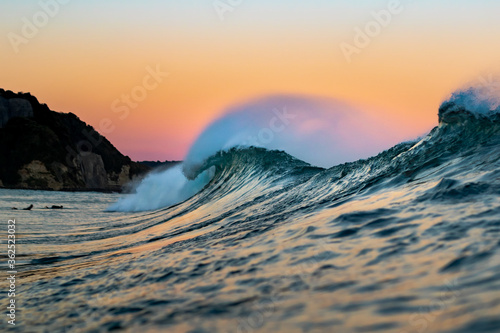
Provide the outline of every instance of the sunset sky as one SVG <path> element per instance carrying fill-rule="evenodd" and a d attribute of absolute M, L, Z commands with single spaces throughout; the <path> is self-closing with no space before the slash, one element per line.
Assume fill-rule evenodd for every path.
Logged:
<path fill-rule="evenodd" d="M 447 95 L 465 83 L 485 80 L 499 69 L 500 2 L 491 0 L 402 1 L 396 6 L 393 1 L 279 0 L 248 0 L 234 6 L 227 4 L 239 2 L 224 0 L 76 1 L 43 0 L 39 1 L 2 1 L 0 13 L 0 87 L 8 90 L 30 92 L 53 110 L 73 113 L 99 130 L 103 119 L 112 123 L 112 129 L 103 134 L 123 153 L 136 160 L 182 159 L 203 129 L 232 106 L 252 99 L 275 94 L 309 95 L 336 98 L 357 106 L 371 115 L 390 120 L 402 141 L 425 133 L 437 123 L 437 107 Z M 347 60 L 340 45 L 355 45 L 356 29 L 376 28 L 374 12 L 388 11 L 397 8 L 383 25 L 377 23 L 380 31 L 372 30 L 369 41 Z M 132 100 L 128 106 L 120 99 L 134 91 L 141 100 Z M 156 70 L 165 73 L 154 79 L 149 72 Z"/>

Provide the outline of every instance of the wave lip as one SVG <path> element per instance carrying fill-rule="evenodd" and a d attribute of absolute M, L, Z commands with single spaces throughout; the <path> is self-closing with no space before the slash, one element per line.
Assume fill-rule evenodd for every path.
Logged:
<path fill-rule="evenodd" d="M 498 121 L 500 118 L 500 96 L 493 90 L 488 87 L 482 86 L 476 86 L 454 92 L 439 108 L 439 124 L 460 124 L 465 122 L 468 120 L 483 120 Z"/>

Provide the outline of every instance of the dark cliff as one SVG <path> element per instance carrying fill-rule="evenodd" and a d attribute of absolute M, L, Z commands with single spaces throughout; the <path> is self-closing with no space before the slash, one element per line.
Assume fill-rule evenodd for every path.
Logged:
<path fill-rule="evenodd" d="M 148 171 L 149 167 L 132 161 L 129 157 L 122 154 L 104 137 L 72 113 L 52 112 L 46 104 L 40 104 L 36 98 L 28 93 L 17 93 L 0 89 L 0 186 L 10 188 L 49 189 L 56 190 L 105 190 L 120 191 L 121 187 L 134 178 Z"/>

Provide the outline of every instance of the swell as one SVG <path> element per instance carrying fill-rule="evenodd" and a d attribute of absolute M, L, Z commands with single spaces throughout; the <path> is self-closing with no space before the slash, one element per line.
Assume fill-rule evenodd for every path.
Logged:
<path fill-rule="evenodd" d="M 46 229 L 51 233 L 37 244 L 26 240 L 22 250 L 31 254 L 29 277 L 23 275 L 24 295 L 43 290 L 41 297 L 22 299 L 31 313 L 39 313 L 49 304 L 58 310 L 49 312 L 52 317 L 32 320 L 35 324 L 68 325 L 60 318 L 75 317 L 81 313 L 83 323 L 90 313 L 101 327 L 146 327 L 159 323 L 158 317 L 169 325 L 194 321 L 201 313 L 216 319 L 223 318 L 225 327 L 228 313 L 248 313 L 247 302 L 277 295 L 275 299 L 291 299 L 288 303 L 279 302 L 274 309 L 279 318 L 288 318 L 292 306 L 314 296 L 303 308 L 309 308 L 306 314 L 326 312 L 323 307 L 311 308 L 322 300 L 341 299 L 325 314 L 345 317 L 345 309 L 353 313 L 353 319 L 373 312 L 377 320 L 396 314 L 395 323 L 422 309 L 423 302 L 441 298 L 443 274 L 460 272 L 459 287 L 464 297 L 478 290 L 467 289 L 474 284 L 481 287 L 480 293 L 490 294 L 498 275 L 492 275 L 497 261 L 485 262 L 498 253 L 498 195 L 500 191 L 500 122 L 496 108 L 489 107 L 478 112 L 469 104 L 452 99 L 440 108 L 440 124 L 422 139 L 399 144 L 371 158 L 343 164 L 327 169 L 314 167 L 283 152 L 252 147 L 227 149 L 212 155 L 197 170 L 199 176 L 210 171 L 210 179 L 192 196 L 155 212 L 135 214 L 104 214 L 81 227 L 79 236 L 71 227 L 66 233 L 68 237 L 55 237 L 64 222 L 54 224 L 52 232 L 48 221 L 44 221 L 42 232 Z M 88 298 L 101 300 L 89 308 L 72 308 L 75 301 Z M 477 305 L 462 298 L 448 308 L 451 314 L 460 311 L 460 307 Z M 364 305 L 357 297 L 343 298 L 363 293 Z M 472 323 L 463 331 L 474 331 Z M 182 176 L 177 171 L 167 177 Z M 35 232 L 28 239 L 41 237 Z"/>
<path fill-rule="evenodd" d="M 199 173 L 214 166 L 217 170 L 213 179 L 199 195 L 198 200 L 203 200 L 204 195 L 212 200 L 233 193 L 254 183 L 257 192 L 278 183 L 296 186 L 301 182 L 303 187 L 301 201 L 317 202 L 319 197 L 327 201 L 335 197 L 343 196 L 364 191 L 393 187 L 417 180 L 425 171 L 445 166 L 451 160 L 472 156 L 478 159 L 488 157 L 494 160 L 499 153 L 500 137 L 500 122 L 497 114 L 491 117 L 480 117 L 464 109 L 450 113 L 449 106 L 442 108 L 440 125 L 432 130 L 427 136 L 418 141 L 402 143 L 369 159 L 343 164 L 327 169 L 317 168 L 294 158 L 284 152 L 267 150 L 253 147 L 240 149 L 234 148 L 228 151 L 220 152 L 206 160 Z"/>
<path fill-rule="evenodd" d="M 163 241 L 199 230 L 195 235 L 197 244 L 231 244 L 269 232 L 287 221 L 300 220 L 354 200 L 373 197 L 382 192 L 393 192 L 405 187 L 418 188 L 421 193 L 411 199 L 420 202 L 454 202 L 472 199 L 484 191 L 488 193 L 498 193 L 498 186 L 484 184 L 497 182 L 500 163 L 500 126 L 497 120 L 475 118 L 471 115 L 465 122 L 449 124 L 442 123 L 421 140 L 402 143 L 374 157 L 325 169 L 313 167 L 283 152 L 252 147 L 241 149 L 235 148 L 215 154 L 206 161 L 200 171 L 215 168 L 214 177 L 198 194 L 171 209 L 177 212 L 176 216 L 189 215 L 194 212 L 195 220 L 178 226 L 175 231 L 158 234 L 151 241 Z M 355 234 L 358 229 L 351 227 L 332 236 L 339 238 Z M 352 222 L 352 216 L 339 216 L 334 222 L 342 224 L 344 218 Z M 177 243 L 180 247 L 190 245 L 190 240 Z M 385 213 L 381 211 L 376 215 L 391 215 L 388 207 Z M 474 179 L 479 170 L 481 175 Z"/>
<path fill-rule="evenodd" d="M 248 199 L 259 193 L 268 193 L 274 191 L 276 187 L 291 187 L 296 191 L 300 183 L 301 193 L 296 195 L 301 202 L 316 202 L 320 199 L 330 200 L 336 196 L 344 196 L 362 191 L 395 186 L 413 181 L 421 174 L 462 156 L 494 154 L 498 148 L 500 120 L 499 103 L 493 98 L 485 98 L 482 92 L 472 89 L 454 93 L 439 109 L 439 125 L 423 138 L 412 142 L 401 143 L 371 158 L 343 164 L 327 169 L 316 167 L 291 156 L 284 151 L 270 150 L 263 148 L 238 146 L 220 151 L 201 161 L 195 158 L 192 163 L 188 161 L 177 167 L 160 174 L 151 174 L 136 188 L 137 192 L 112 206 L 109 210 L 131 211 L 153 210 L 187 202 L 194 208 L 209 202 L 215 202 L 232 195 Z"/>

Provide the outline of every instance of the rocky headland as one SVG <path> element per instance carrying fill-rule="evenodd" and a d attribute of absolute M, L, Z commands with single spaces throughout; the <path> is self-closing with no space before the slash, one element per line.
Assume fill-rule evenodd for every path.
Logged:
<path fill-rule="evenodd" d="M 124 185 L 151 170 L 151 166 L 133 161 L 118 151 L 105 137 L 101 135 L 91 126 L 80 120 L 75 114 L 51 111 L 46 104 L 42 104 L 29 93 L 17 93 L 0 89 L 0 187 L 20 189 L 64 190 L 71 191 L 87 190 L 100 191 L 120 191 Z"/>

